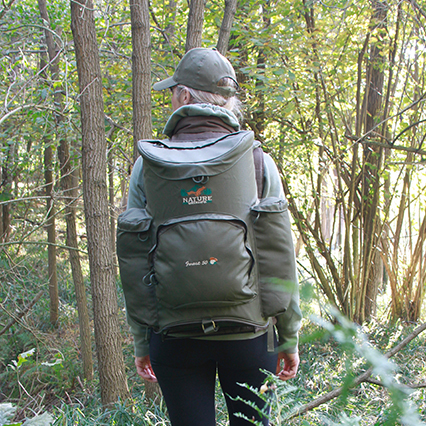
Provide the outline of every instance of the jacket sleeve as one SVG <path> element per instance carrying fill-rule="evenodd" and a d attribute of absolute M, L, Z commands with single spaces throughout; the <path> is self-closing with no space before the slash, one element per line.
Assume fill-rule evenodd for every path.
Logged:
<path fill-rule="evenodd" d="M 134 321 L 127 314 L 127 320 L 129 327 L 131 333 L 132 333 L 134 341 L 134 353 L 136 357 L 143 357 L 149 354 L 149 340 L 151 331 L 148 327 L 144 326 L 138 324 Z"/>
<path fill-rule="evenodd" d="M 127 205 L 127 209 L 134 208 L 145 208 L 146 204 L 146 198 L 144 192 L 143 180 L 142 176 L 143 164 L 142 157 L 139 157 L 135 163 L 132 172 L 129 185 L 128 198 Z"/>
<path fill-rule="evenodd" d="M 146 200 L 144 192 L 142 176 L 143 163 L 142 162 L 142 157 L 139 157 L 135 163 L 132 172 L 129 185 L 127 209 L 134 208 L 145 208 L 146 204 Z M 132 333 L 134 341 L 134 352 L 136 357 L 142 357 L 149 354 L 149 341 L 150 331 L 148 327 L 141 325 L 136 321 L 131 318 L 126 309 L 127 317 L 127 321 L 131 333 Z M 123 294 L 126 301 L 126 293 Z"/>
<path fill-rule="evenodd" d="M 299 304 L 299 286 L 296 278 L 295 288 L 292 294 L 289 306 L 285 313 L 276 317 L 276 327 L 278 334 L 278 352 L 294 353 L 298 351 L 298 334 L 301 326 L 302 316 Z M 263 197 L 273 197 L 284 198 L 284 192 L 282 186 L 281 179 L 277 168 L 273 160 L 268 154 L 264 154 L 264 180 Z"/>

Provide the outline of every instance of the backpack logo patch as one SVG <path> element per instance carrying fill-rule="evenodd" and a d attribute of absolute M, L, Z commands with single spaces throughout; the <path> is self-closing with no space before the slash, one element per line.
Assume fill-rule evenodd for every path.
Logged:
<path fill-rule="evenodd" d="M 183 189 L 181 191 L 182 200 L 183 204 L 189 205 L 198 204 L 204 204 L 212 202 L 212 191 L 204 186 L 199 185 L 195 185 L 194 187 L 187 191 Z"/>
<path fill-rule="evenodd" d="M 185 266 L 188 267 L 200 266 L 215 265 L 218 261 L 218 259 L 214 257 L 210 257 L 208 260 L 196 261 L 195 262 L 187 261 L 185 262 Z"/>

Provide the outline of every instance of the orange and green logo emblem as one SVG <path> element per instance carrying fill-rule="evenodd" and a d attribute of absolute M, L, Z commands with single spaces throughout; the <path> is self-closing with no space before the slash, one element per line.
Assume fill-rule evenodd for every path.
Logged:
<path fill-rule="evenodd" d="M 205 187 L 200 185 L 196 185 L 188 191 L 181 189 L 181 193 L 183 204 L 191 205 L 196 204 L 204 204 L 212 202 L 212 193 L 211 189 Z"/>

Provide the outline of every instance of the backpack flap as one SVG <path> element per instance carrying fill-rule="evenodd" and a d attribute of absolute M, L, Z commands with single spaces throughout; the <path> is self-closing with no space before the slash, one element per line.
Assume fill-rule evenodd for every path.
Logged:
<path fill-rule="evenodd" d="M 257 192 L 253 154 L 254 137 L 252 132 L 237 132 L 215 140 L 187 142 L 153 141 L 140 141 L 138 145 L 143 159 L 143 180 L 148 212 L 153 216 L 155 227 L 172 218 L 208 212 L 215 213 L 231 214 L 246 222 L 250 222 L 250 206 L 257 201 Z"/>
<path fill-rule="evenodd" d="M 205 141 L 183 142 L 174 142 L 167 140 L 161 141 L 143 140 L 138 142 L 138 149 L 144 160 L 144 165 L 148 164 L 153 173 L 161 178 L 169 180 L 179 180 L 201 176 L 213 176 L 224 172 L 233 166 L 244 154 L 253 149 L 254 137 L 253 132 L 249 131 L 243 131 L 230 134 L 218 139 L 210 139 Z"/>

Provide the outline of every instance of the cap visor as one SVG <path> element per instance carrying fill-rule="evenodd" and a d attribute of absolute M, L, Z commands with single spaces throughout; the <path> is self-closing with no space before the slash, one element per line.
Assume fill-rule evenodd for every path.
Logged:
<path fill-rule="evenodd" d="M 156 83 L 153 85 L 153 89 L 159 91 L 175 86 L 178 84 L 173 78 L 174 77 L 170 77 L 166 79 Z"/>

